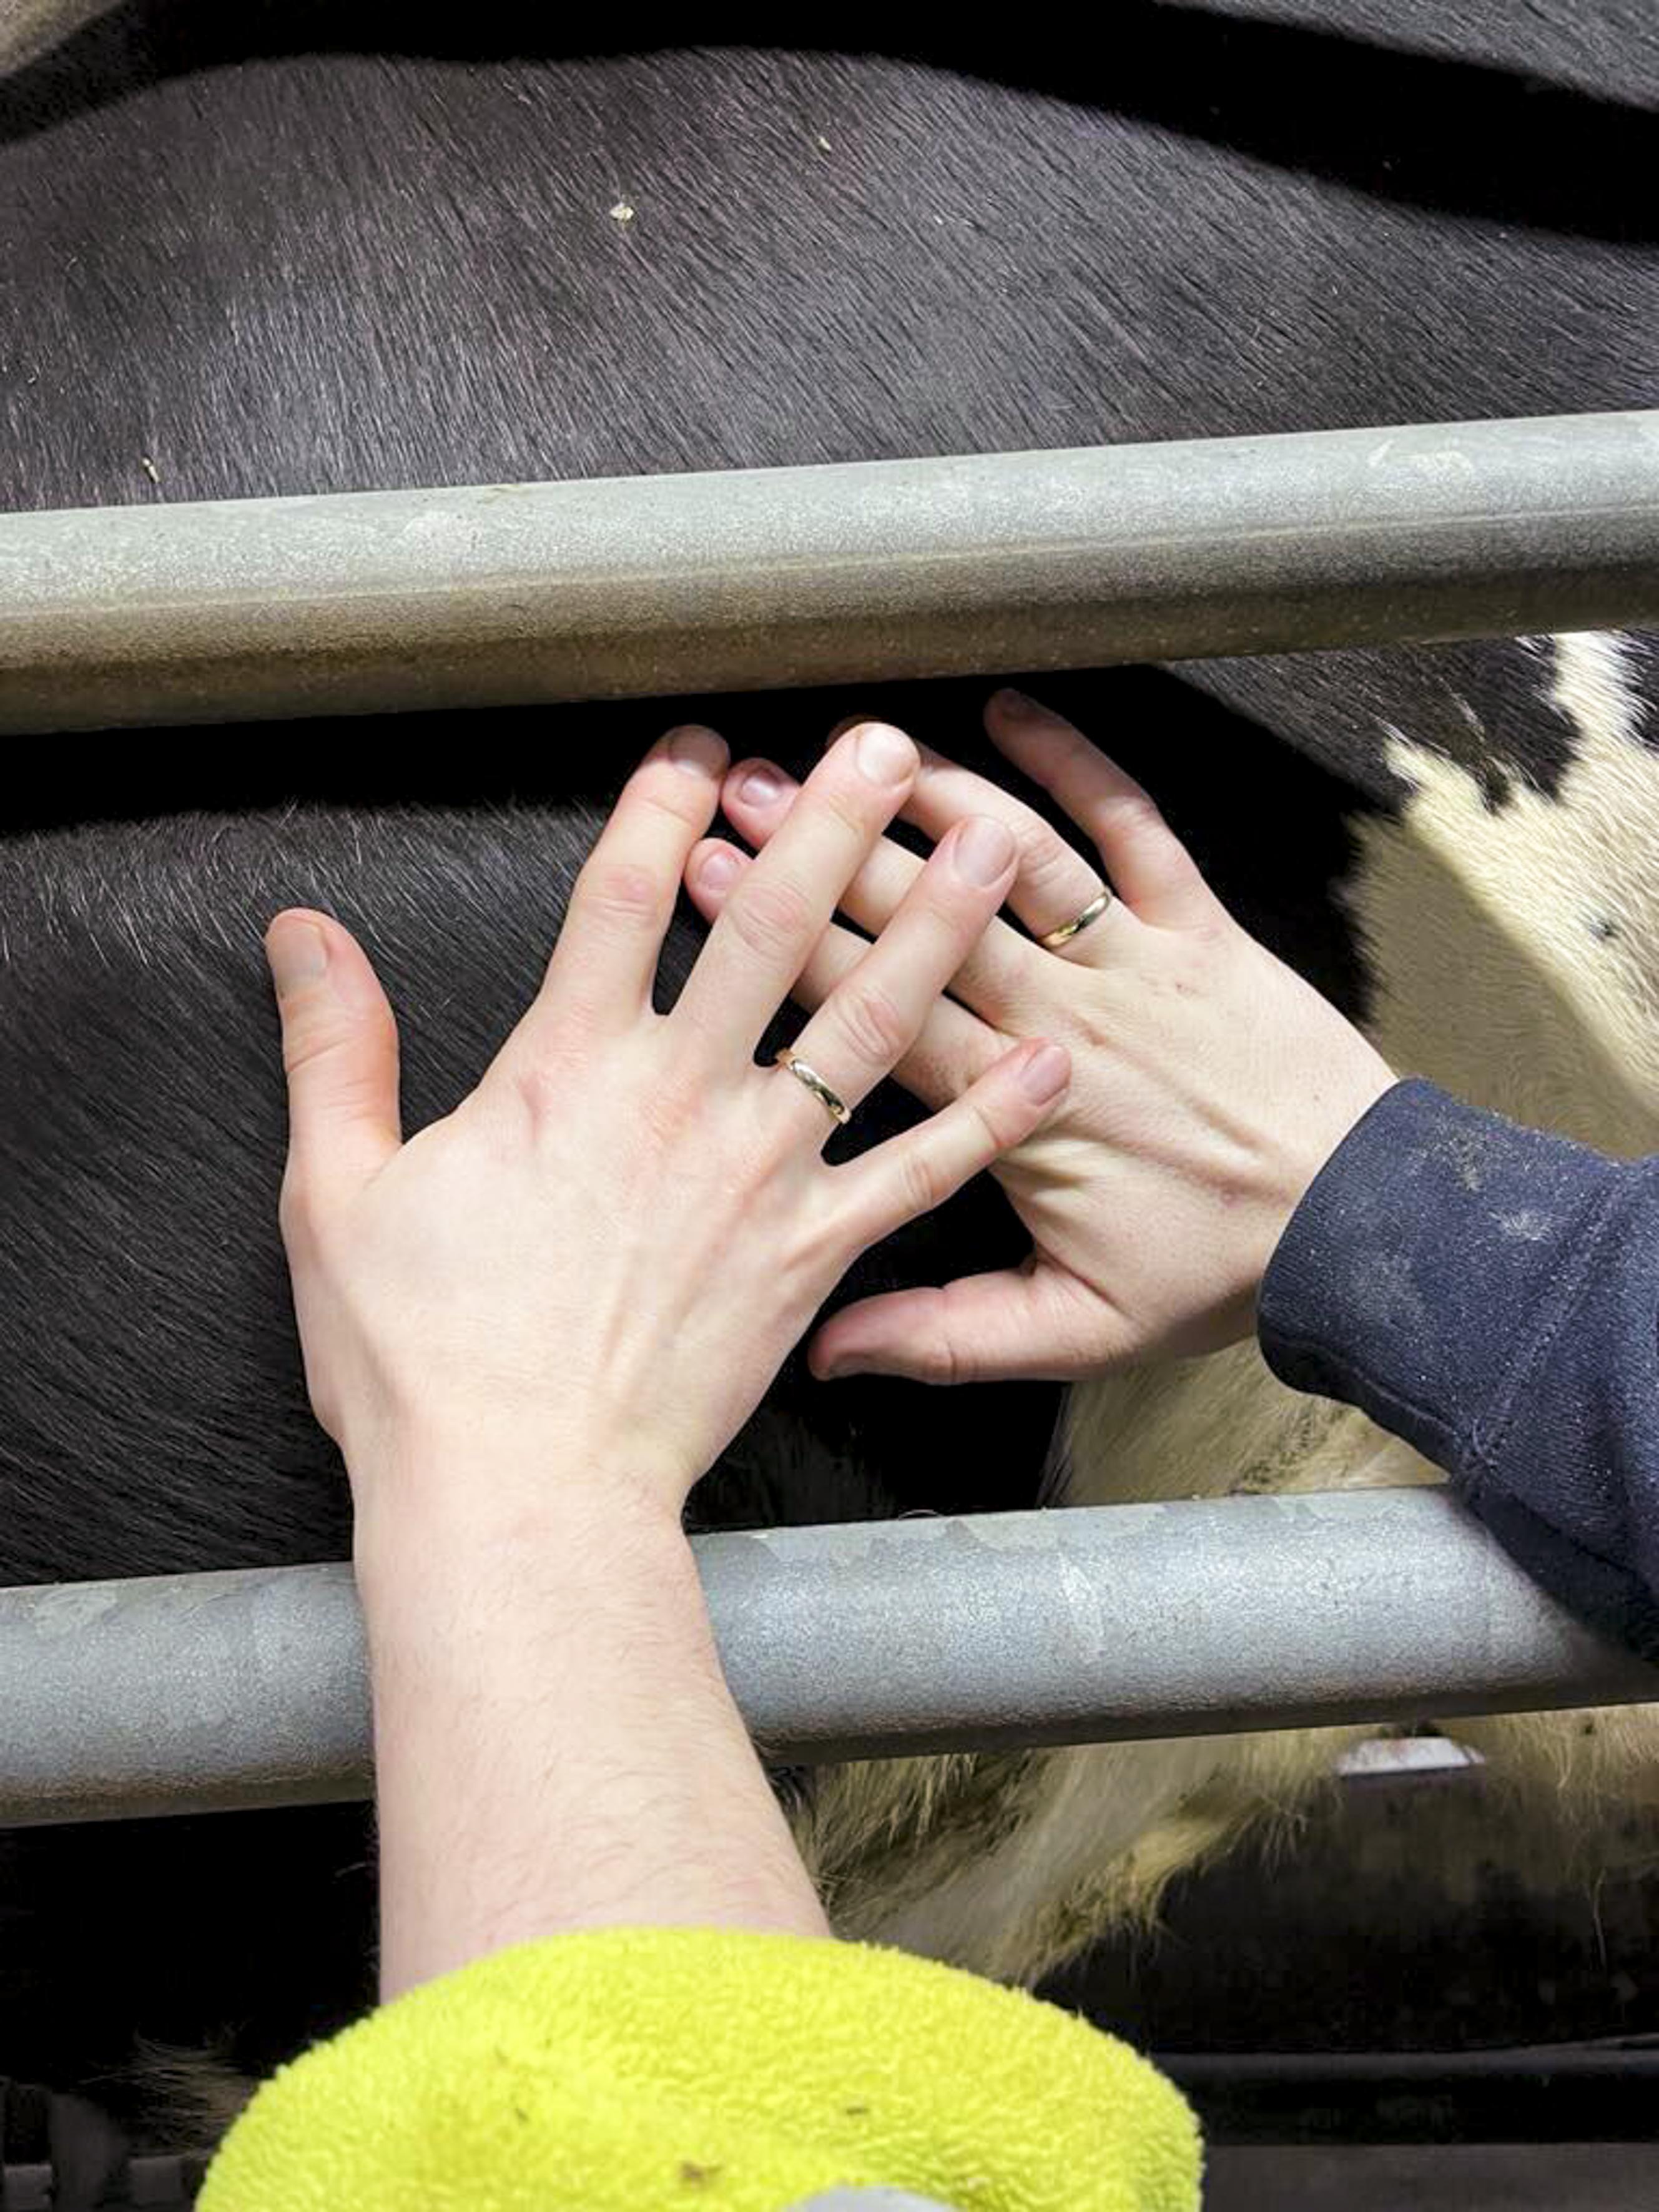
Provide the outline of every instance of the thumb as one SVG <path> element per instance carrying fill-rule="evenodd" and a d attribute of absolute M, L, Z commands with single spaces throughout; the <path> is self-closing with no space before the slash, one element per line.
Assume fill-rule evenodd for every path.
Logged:
<path fill-rule="evenodd" d="M 817 1334 L 808 1352 L 811 1371 L 823 1381 L 860 1373 L 892 1376 L 933 1384 L 1015 1379 L 1073 1380 L 1108 1364 L 1114 1353 L 1111 1310 L 1060 1269 L 1039 1261 L 1020 1268 L 960 1278 L 941 1287 L 906 1290 L 860 1301 L 833 1316 Z"/>
<path fill-rule="evenodd" d="M 361 945 L 338 922 L 313 911 L 291 908 L 276 915 L 266 933 L 265 948 L 276 993 L 289 1103 L 289 1162 L 315 1186 L 362 1183 L 373 1175 L 400 1146 L 397 1027 L 384 992 Z"/>

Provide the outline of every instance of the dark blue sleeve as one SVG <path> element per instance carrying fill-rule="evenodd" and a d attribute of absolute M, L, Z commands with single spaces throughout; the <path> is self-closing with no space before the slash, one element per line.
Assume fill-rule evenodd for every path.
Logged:
<path fill-rule="evenodd" d="M 1528 1572 L 1582 1620 L 1659 1661 L 1659 1158 L 1626 1164 L 1462 1104 L 1429 1084 L 1407 1080 L 1389 1090 L 1351 1133 L 1309 1190 L 1281 1240 L 1261 1288 L 1258 1330 L 1268 1364 L 1291 1387 L 1352 1403 L 1446 1470 L 1461 1495 Z"/>

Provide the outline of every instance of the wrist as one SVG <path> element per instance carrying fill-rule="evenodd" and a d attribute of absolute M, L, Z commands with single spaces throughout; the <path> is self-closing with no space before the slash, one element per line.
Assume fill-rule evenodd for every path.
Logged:
<path fill-rule="evenodd" d="M 1359 1034 L 1355 1031 L 1352 1053 L 1309 1098 L 1307 1127 L 1303 1133 L 1295 1170 L 1284 1191 L 1282 1233 L 1312 1188 L 1357 1127 L 1401 1079 Z"/>
<path fill-rule="evenodd" d="M 1243 1266 L 1222 1313 L 1218 1341 L 1240 1340 L 1257 1334 L 1262 1287 L 1276 1255 L 1308 1196 L 1352 1133 L 1399 1079 L 1381 1057 L 1356 1036 L 1357 1050 L 1328 1087 L 1308 1096 L 1303 1123 L 1280 1138 L 1279 1153 L 1264 1175 L 1253 1234 L 1243 1249 Z"/>
<path fill-rule="evenodd" d="M 652 1443 L 616 1436 L 614 1429 L 587 1423 L 558 1424 L 532 1416 L 453 1407 L 404 1411 L 343 1438 L 342 1451 L 359 1519 L 393 1523 L 411 1513 L 439 1521 L 452 1511 L 459 1522 L 483 1526 L 554 1510 L 574 1517 L 623 1511 L 677 1522 L 701 1468 L 688 1475 Z"/>
<path fill-rule="evenodd" d="M 659 1476 L 582 1438 L 495 1437 L 476 1426 L 465 1431 L 445 1422 L 404 1431 L 347 1458 L 354 1502 L 354 1560 L 364 1593 L 418 1571 L 422 1579 L 508 1577 L 540 1583 L 613 1559 L 620 1551 L 684 1549 L 681 1491 Z"/>
<path fill-rule="evenodd" d="M 1294 1112 L 1267 1139 L 1264 1184 L 1271 1237 L 1264 1264 L 1307 1194 L 1356 1127 L 1400 1079 L 1359 1032 L 1349 1030 L 1344 1052 L 1332 1054 L 1330 1063 L 1307 1084 Z"/>

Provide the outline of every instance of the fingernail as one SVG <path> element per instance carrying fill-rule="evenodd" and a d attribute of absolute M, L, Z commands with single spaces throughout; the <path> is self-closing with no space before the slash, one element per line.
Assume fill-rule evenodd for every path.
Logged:
<path fill-rule="evenodd" d="M 267 957 L 276 991 L 281 996 L 320 979 L 327 971 L 328 945 L 321 930 L 313 922 L 295 919 L 272 927 L 265 940 Z"/>
<path fill-rule="evenodd" d="M 861 772 L 873 782 L 892 785 L 914 774 L 918 758 L 914 743 L 902 732 L 884 724 L 866 725 L 856 740 L 856 756 Z"/>
<path fill-rule="evenodd" d="M 666 755 L 682 771 L 700 775 L 718 775 L 725 765 L 725 744 L 714 732 L 701 726 L 682 726 L 667 733 Z"/>
<path fill-rule="evenodd" d="M 708 853 L 699 864 L 698 878 L 701 884 L 710 890 L 721 891 L 728 888 L 740 872 L 741 863 L 738 855 L 728 848 L 721 847 Z"/>
<path fill-rule="evenodd" d="M 1050 711 L 1023 692 L 1013 687 L 1004 687 L 994 694 L 989 703 L 994 709 L 1014 718 L 1025 719 L 1051 719 Z"/>
<path fill-rule="evenodd" d="M 968 819 L 959 831 L 953 845 L 952 860 L 957 872 L 968 884 L 987 888 L 1002 878 L 1015 859 L 1015 844 L 1012 834 L 1004 824 L 988 817 Z"/>
<path fill-rule="evenodd" d="M 784 781 L 780 771 L 769 763 L 762 763 L 750 767 L 744 775 L 738 786 L 738 795 L 743 801 L 757 807 L 769 807 L 775 804 L 783 794 Z"/>
<path fill-rule="evenodd" d="M 1036 1103 L 1044 1103 L 1057 1095 L 1068 1080 L 1070 1070 L 1069 1054 L 1060 1047 L 1046 1043 L 1032 1054 L 1018 1073 L 1020 1084 L 1026 1095 Z"/>

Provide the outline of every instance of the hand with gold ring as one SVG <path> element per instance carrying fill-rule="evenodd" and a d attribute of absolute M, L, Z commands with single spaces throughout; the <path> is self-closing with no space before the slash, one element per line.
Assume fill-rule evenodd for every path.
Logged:
<path fill-rule="evenodd" d="M 860 1302 L 831 1317 L 815 1338 L 811 1361 L 821 1376 L 873 1370 L 937 1382 L 1025 1376 L 1071 1379 L 1151 1355 L 1201 1353 L 1249 1333 L 1260 1277 L 1298 1199 L 1342 1137 L 1394 1079 L 1373 1048 L 1325 1000 L 1233 922 L 1145 792 L 1066 723 L 1020 695 L 1000 692 L 987 708 L 988 732 L 1011 763 L 1054 799 L 1095 848 L 1090 859 L 1014 795 L 927 751 L 900 815 L 925 835 L 940 840 L 971 815 L 999 819 L 1017 839 L 1020 862 L 1006 903 L 1026 933 L 1000 921 L 977 939 L 896 1073 L 923 1102 L 939 1108 L 984 1077 L 1019 1034 L 1043 1034 L 1068 1048 L 1073 1072 L 1064 1101 L 1036 1133 L 999 1159 L 995 1171 L 1033 1237 L 1024 1267 Z M 770 763 L 750 762 L 731 770 L 722 801 L 725 815 L 763 857 L 790 823 L 797 788 Z M 862 931 L 883 930 L 916 882 L 923 863 L 885 838 L 850 884 L 842 910 Z M 824 934 L 794 994 L 809 1008 L 827 999 L 863 956 L 861 939 L 840 924 Z M 687 887 L 704 914 L 717 915 L 744 882 L 746 862 L 731 848 L 709 842 L 694 853 Z"/>
<path fill-rule="evenodd" d="M 393 1019 L 363 951 L 337 922 L 313 914 L 281 915 L 270 932 L 289 1069 L 293 1129 L 284 1217 L 313 1405 L 345 1452 L 362 1515 L 374 1513 L 404 1434 L 447 1427 L 471 1449 L 486 1435 L 533 1439 L 563 1480 L 647 1486 L 678 1507 L 753 1409 L 815 1311 L 859 1253 L 944 1198 L 1037 1126 L 1067 1079 L 1064 1054 L 1011 1039 L 934 1118 L 842 1165 L 820 1158 L 823 1140 L 915 1044 L 935 1000 L 1013 884 L 1015 843 L 997 821 L 963 818 L 893 904 L 876 945 L 823 996 L 783 1069 L 756 1066 L 756 1046 L 888 823 L 911 795 L 919 763 L 908 738 L 874 726 L 833 745 L 763 857 L 732 890 L 672 1012 L 653 1012 L 651 987 L 684 869 L 716 812 L 727 755 L 712 732 L 684 729 L 661 744 L 633 777 L 580 877 L 541 991 L 475 1093 L 446 1120 L 401 1141 Z"/>

